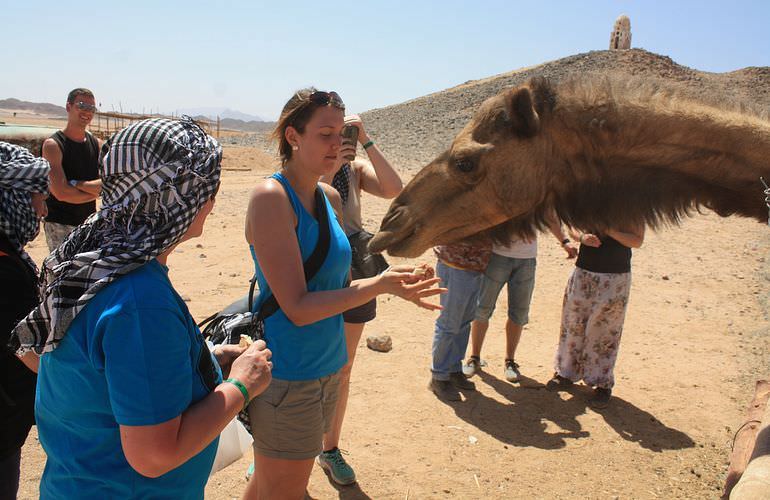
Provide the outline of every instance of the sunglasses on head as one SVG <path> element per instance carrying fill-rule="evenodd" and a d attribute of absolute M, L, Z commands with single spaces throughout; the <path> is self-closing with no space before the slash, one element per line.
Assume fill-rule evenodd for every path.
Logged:
<path fill-rule="evenodd" d="M 325 106 L 330 105 L 343 110 L 345 106 L 341 98 L 337 93 L 333 91 L 329 92 L 321 91 L 314 91 L 309 95 L 308 100 L 318 105 Z"/>
<path fill-rule="evenodd" d="M 79 102 L 74 103 L 77 108 L 82 111 L 86 111 L 94 113 L 98 110 L 96 106 L 82 101 L 77 101 Z"/>

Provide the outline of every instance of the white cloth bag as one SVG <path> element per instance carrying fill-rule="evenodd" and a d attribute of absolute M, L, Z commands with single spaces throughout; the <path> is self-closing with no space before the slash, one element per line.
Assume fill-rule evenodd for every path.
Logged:
<path fill-rule="evenodd" d="M 216 454 L 210 475 L 212 475 L 238 460 L 252 447 L 253 439 L 243 425 L 235 417 L 223 430 L 220 436 Z"/>

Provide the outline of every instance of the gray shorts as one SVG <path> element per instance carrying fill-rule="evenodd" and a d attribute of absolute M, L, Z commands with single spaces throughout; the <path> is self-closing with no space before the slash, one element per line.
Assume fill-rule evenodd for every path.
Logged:
<path fill-rule="evenodd" d="M 73 226 L 52 222 L 44 221 L 44 227 L 45 237 L 49 252 L 53 252 L 67 237 L 77 226 Z"/>
<path fill-rule="evenodd" d="M 249 417 L 254 439 L 254 451 L 261 455 L 278 459 L 303 460 L 316 457 L 322 450 L 323 434 L 330 429 L 336 406 L 339 383 L 339 373 L 318 379 L 303 381 L 291 381 L 274 378 L 266 390 L 251 401 L 248 407 Z"/>
<path fill-rule="evenodd" d="M 535 282 L 536 258 L 523 259 L 507 257 L 493 253 L 491 257 L 483 278 L 475 318 L 481 321 L 488 321 L 494 311 L 497 299 L 503 287 L 507 284 L 508 298 L 508 318 L 515 324 L 523 326 L 528 323 L 528 315 Z"/>

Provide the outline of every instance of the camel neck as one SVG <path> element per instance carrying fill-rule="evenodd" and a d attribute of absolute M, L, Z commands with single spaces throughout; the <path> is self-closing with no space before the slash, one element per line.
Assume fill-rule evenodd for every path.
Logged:
<path fill-rule="evenodd" d="M 577 110 L 563 120 L 567 128 L 581 136 L 581 140 L 572 142 L 566 149 L 585 157 L 607 164 L 662 168 L 711 183 L 717 178 L 722 186 L 734 183 L 757 182 L 760 175 L 768 176 L 770 165 L 766 160 L 770 155 L 770 123 L 753 115 L 724 110 L 692 102 L 671 100 L 667 102 L 650 102 L 646 106 L 636 102 L 627 102 L 602 110 Z"/>

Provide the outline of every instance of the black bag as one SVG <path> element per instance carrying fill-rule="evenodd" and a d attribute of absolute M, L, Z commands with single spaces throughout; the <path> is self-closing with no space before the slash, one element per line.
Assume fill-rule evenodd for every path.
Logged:
<path fill-rule="evenodd" d="M 250 280 L 250 286 L 248 295 L 231 304 L 221 311 L 205 319 L 198 324 L 199 328 L 206 325 L 202 332 L 203 336 L 216 345 L 225 344 L 239 344 L 241 334 L 247 335 L 253 340 L 264 339 L 264 321 L 281 307 L 272 293 L 264 302 L 257 313 L 252 313 L 256 276 Z M 319 234 L 317 243 L 312 253 L 303 264 L 306 283 L 310 281 L 320 269 L 329 251 L 330 233 L 328 214 L 324 195 L 320 187 L 316 187 L 315 197 L 319 227 Z M 247 411 L 244 409 L 239 413 L 238 417 L 248 431 L 252 432 Z"/>
<path fill-rule="evenodd" d="M 349 236 L 348 237 L 352 252 L 351 267 L 352 280 L 372 277 L 381 273 L 389 267 L 387 262 L 381 254 L 375 254 L 370 252 L 368 248 L 369 242 L 374 235 L 364 230 L 362 230 Z"/>

